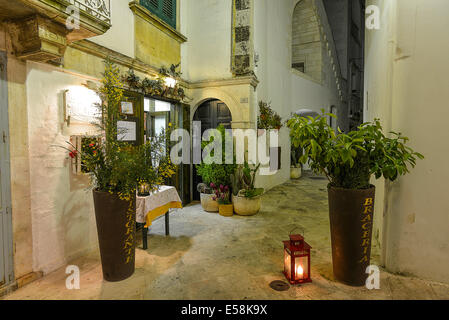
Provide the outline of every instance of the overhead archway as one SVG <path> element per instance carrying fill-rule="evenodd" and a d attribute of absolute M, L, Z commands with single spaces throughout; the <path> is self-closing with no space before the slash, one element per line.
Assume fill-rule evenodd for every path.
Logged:
<path fill-rule="evenodd" d="M 293 12 L 292 23 L 292 68 L 309 76 L 318 82 L 322 82 L 322 48 L 321 35 L 318 18 L 315 12 L 315 5 L 313 0 L 300 0 L 296 5 Z"/>

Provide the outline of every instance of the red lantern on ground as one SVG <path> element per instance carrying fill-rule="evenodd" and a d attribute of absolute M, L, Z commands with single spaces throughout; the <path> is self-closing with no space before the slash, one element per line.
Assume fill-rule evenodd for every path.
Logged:
<path fill-rule="evenodd" d="M 290 234 L 290 241 L 283 241 L 284 245 L 284 274 L 289 282 L 292 284 L 300 284 L 305 283 L 312 282 L 310 275 L 311 275 L 310 264 L 310 252 L 311 246 L 304 241 L 304 237 L 298 234 L 294 235 Z"/>

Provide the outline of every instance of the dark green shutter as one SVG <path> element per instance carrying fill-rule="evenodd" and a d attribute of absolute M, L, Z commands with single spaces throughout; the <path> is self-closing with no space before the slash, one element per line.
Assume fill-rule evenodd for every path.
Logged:
<path fill-rule="evenodd" d="M 176 30 L 176 0 L 140 0 L 140 4 L 167 23 Z"/>

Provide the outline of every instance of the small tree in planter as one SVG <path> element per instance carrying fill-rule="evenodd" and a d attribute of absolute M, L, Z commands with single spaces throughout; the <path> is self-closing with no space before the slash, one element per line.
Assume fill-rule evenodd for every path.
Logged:
<path fill-rule="evenodd" d="M 154 190 L 162 183 L 164 178 L 169 177 L 174 174 L 175 167 L 164 151 L 165 133 L 152 141 L 140 146 L 135 146 L 117 140 L 118 132 L 117 121 L 121 120 L 120 107 L 124 92 L 120 77 L 120 72 L 118 67 L 106 59 L 102 83 L 98 91 L 103 102 L 98 106 L 99 112 L 98 127 L 101 134 L 96 141 L 89 144 L 87 150 L 77 150 L 72 144 L 69 156 L 74 157 L 79 155 L 83 156 L 83 168 L 91 175 L 97 227 L 104 280 L 110 281 L 120 281 L 129 277 L 134 273 L 135 265 L 135 207 L 137 187 L 141 184 L 146 184 L 149 190 Z"/>
<path fill-rule="evenodd" d="M 408 139 L 399 133 L 391 132 L 391 137 L 386 137 L 378 120 L 363 124 L 356 130 L 344 135 L 340 130 L 337 135 L 327 123 L 326 116 L 336 117 L 323 112 L 323 116 L 305 118 L 296 116 L 288 121 L 292 141 L 296 147 L 301 147 L 305 150 L 300 162 L 308 163 L 315 172 L 326 175 L 329 180 L 328 188 L 334 275 L 337 280 L 350 285 L 359 286 L 364 285 L 367 277 L 366 269 L 370 264 L 371 242 L 375 192 L 375 187 L 370 182 L 372 175 L 377 179 L 382 177 L 393 182 L 400 176 L 409 172 L 408 166 L 414 167 L 417 160 L 425 157 L 406 146 Z"/>
<path fill-rule="evenodd" d="M 201 195 L 201 203 L 204 210 L 210 212 L 218 212 L 219 209 L 217 201 L 213 200 L 213 189 L 210 184 L 218 186 L 222 185 L 226 186 L 230 186 L 230 175 L 235 171 L 236 165 L 234 164 L 225 164 L 226 160 L 225 144 L 226 134 L 225 126 L 221 125 L 216 129 L 220 132 L 222 139 L 222 163 L 207 163 L 203 162 L 199 165 L 196 165 L 197 173 L 202 179 L 203 183 L 199 184 L 197 188 Z M 202 144 L 203 149 L 211 142 L 203 141 Z M 213 151 L 211 155 L 213 157 Z"/>
<path fill-rule="evenodd" d="M 271 104 L 260 100 L 259 105 L 259 113 L 257 125 L 258 129 L 263 130 L 269 130 L 273 129 L 280 130 L 283 125 L 282 124 L 282 118 L 271 108 Z"/>
<path fill-rule="evenodd" d="M 244 216 L 249 216 L 257 214 L 260 210 L 261 204 L 261 197 L 264 192 L 264 188 L 255 188 L 255 182 L 256 174 L 260 166 L 260 164 L 253 168 L 252 169 L 246 161 L 245 164 L 240 166 L 236 169 L 235 173 L 231 175 L 232 187 L 233 192 L 232 199 L 234 206 L 234 210 L 236 214 Z"/>

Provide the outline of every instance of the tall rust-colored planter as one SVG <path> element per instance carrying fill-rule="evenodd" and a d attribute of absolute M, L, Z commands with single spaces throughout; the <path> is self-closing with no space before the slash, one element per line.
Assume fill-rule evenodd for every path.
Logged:
<path fill-rule="evenodd" d="M 135 270 L 135 235 L 136 231 L 135 214 L 135 197 L 132 203 L 131 209 L 129 202 L 121 200 L 117 195 L 104 192 L 93 191 L 96 220 L 100 251 L 103 273 L 103 277 L 106 281 L 115 282 L 124 280 L 132 276 Z"/>
<path fill-rule="evenodd" d="M 365 285 L 368 275 L 365 270 L 370 264 L 371 246 L 373 219 L 375 192 L 375 187 L 373 186 L 369 189 L 361 190 L 357 190 L 329 187 L 328 192 L 332 248 L 333 270 L 335 278 L 339 281 L 348 285 L 355 286 L 361 286 Z"/>

